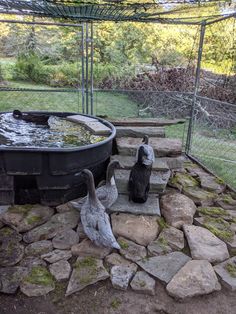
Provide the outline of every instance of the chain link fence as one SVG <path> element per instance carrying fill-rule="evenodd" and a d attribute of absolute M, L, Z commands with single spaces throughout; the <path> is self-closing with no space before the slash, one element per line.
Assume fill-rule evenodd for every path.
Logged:
<path fill-rule="evenodd" d="M 194 116 L 194 126 L 192 136 L 192 142 L 190 154 L 195 157 L 214 173 L 224 180 L 233 188 L 236 189 L 236 105 L 224 103 L 217 101 L 200 97 L 197 98 L 196 108 Z"/>

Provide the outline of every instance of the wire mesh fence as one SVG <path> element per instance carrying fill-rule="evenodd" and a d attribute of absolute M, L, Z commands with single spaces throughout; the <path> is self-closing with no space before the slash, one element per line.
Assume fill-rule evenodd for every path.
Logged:
<path fill-rule="evenodd" d="M 236 105 L 233 105 L 219 102 L 209 99 L 198 97 L 197 100 L 194 118 L 194 125 L 192 137 L 192 143 L 190 153 L 200 161 L 232 187 L 236 189 Z"/>

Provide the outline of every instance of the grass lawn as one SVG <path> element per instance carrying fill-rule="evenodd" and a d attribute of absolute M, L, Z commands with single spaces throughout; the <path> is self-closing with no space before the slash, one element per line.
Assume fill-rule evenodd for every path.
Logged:
<path fill-rule="evenodd" d="M 15 109 L 26 110 L 36 110 L 74 112 L 82 112 L 81 94 L 72 92 L 46 92 L 10 91 L 6 92 L 1 90 L 0 95 L 0 111 L 10 111 Z M 98 115 L 105 115 L 111 117 L 128 117 L 137 116 L 138 110 L 137 103 L 129 99 L 127 95 L 123 94 L 106 92 L 94 92 L 94 113 Z M 19 88 L 52 89 L 50 87 L 42 85 L 37 85 L 30 83 L 11 82 L 11 87 Z"/>

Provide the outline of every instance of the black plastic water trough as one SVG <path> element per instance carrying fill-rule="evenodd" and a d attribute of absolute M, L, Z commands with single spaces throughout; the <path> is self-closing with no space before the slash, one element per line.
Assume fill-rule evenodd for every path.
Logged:
<path fill-rule="evenodd" d="M 76 148 L 51 148 L 11 147 L 0 147 L 0 205 L 11 204 L 39 203 L 47 205 L 57 205 L 84 195 L 86 191 L 81 176 L 75 176 L 76 173 L 86 168 L 92 170 L 96 182 L 99 182 L 104 177 L 108 161 L 112 151 L 112 143 L 116 133 L 114 126 L 110 123 L 102 119 L 96 118 L 97 119 L 111 129 L 111 134 L 104 140 L 100 142 L 83 146 Z M 33 113 L 54 115 L 63 118 L 70 115 L 76 115 L 76 113 L 64 112 L 38 112 Z"/>

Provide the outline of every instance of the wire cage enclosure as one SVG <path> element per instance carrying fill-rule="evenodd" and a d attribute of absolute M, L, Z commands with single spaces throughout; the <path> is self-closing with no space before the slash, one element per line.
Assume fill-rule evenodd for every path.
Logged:
<path fill-rule="evenodd" d="M 186 124 L 176 127 L 167 127 L 167 136 L 182 138 L 186 154 L 197 159 L 235 188 L 236 153 L 235 136 L 234 132 L 236 117 L 235 93 L 232 87 L 235 83 L 236 46 L 235 41 L 236 1 L 215 1 L 211 0 L 199 1 L 92 1 L 25 1 L 20 1 L 0 1 L 0 13 L 9 14 L 9 19 L 2 19 L 1 22 L 18 23 L 29 26 L 34 25 L 49 26 L 54 25 L 76 29 L 78 37 L 78 58 L 81 70 L 78 76 L 78 83 L 76 88 L 58 88 L 38 89 L 10 87 L 1 87 L 1 92 L 4 97 L 7 93 L 15 97 L 20 94 L 36 100 L 49 95 L 55 95 L 55 99 L 73 97 L 73 107 L 75 112 L 109 116 L 111 111 L 116 112 L 117 103 L 128 101 L 130 107 L 136 108 L 136 115 L 171 118 L 186 118 Z M 187 62 L 173 65 L 165 69 L 153 59 L 154 70 L 138 69 L 135 85 L 132 81 L 122 84 L 109 84 L 105 80 L 102 84 L 94 85 L 94 78 L 96 74 L 96 43 L 98 39 L 97 30 L 100 24 L 94 22 L 105 22 L 103 21 L 144 23 L 156 26 L 161 34 L 167 28 L 177 36 L 181 34 L 180 41 L 184 41 L 189 35 L 189 47 L 186 57 Z M 213 57 L 216 71 L 220 65 L 224 68 L 224 75 L 213 75 L 207 69 L 210 50 Z M 218 36 L 219 29 L 223 30 L 229 43 L 226 50 Z M 14 19 L 11 14 L 33 16 L 33 21 Z M 171 42 L 171 46 L 167 43 L 163 55 L 175 49 L 175 44 Z M 134 111 L 123 110 L 123 116 L 134 115 Z M 168 77 L 175 78 L 175 84 L 167 85 Z M 105 104 L 101 110 L 101 101 Z"/>

